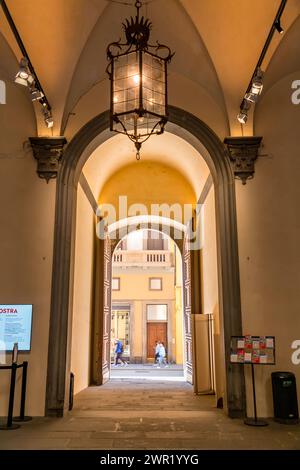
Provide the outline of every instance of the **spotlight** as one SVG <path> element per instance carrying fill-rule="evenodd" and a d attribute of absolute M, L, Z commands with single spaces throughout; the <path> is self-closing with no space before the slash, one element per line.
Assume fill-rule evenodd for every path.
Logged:
<path fill-rule="evenodd" d="M 263 71 L 258 67 L 252 81 L 251 92 L 249 92 L 253 95 L 257 95 L 257 99 L 261 93 L 263 89 Z"/>
<path fill-rule="evenodd" d="M 245 110 L 240 110 L 239 114 L 237 116 L 238 121 L 242 124 L 246 124 L 248 117 L 247 111 Z"/>
<path fill-rule="evenodd" d="M 41 100 L 44 96 L 43 92 L 38 89 L 37 89 L 35 85 L 33 85 L 30 90 L 31 97 L 32 101 L 37 101 Z"/>
<path fill-rule="evenodd" d="M 279 34 L 283 34 L 284 33 L 284 29 L 281 26 L 280 20 L 279 20 L 275 22 L 274 25 Z"/>
<path fill-rule="evenodd" d="M 43 108 L 44 119 L 45 123 L 48 128 L 52 128 L 54 124 L 54 122 L 51 111 L 48 110 Z"/>
<path fill-rule="evenodd" d="M 249 110 L 251 106 L 249 102 L 245 100 L 244 100 L 240 109 L 240 111 L 238 115 L 237 116 L 238 121 L 242 124 L 246 124 L 248 119 L 248 110 Z"/>
<path fill-rule="evenodd" d="M 260 95 L 256 94 L 250 92 L 245 94 L 245 100 L 246 100 L 252 103 L 256 103 L 258 100 L 258 96 Z"/>
<path fill-rule="evenodd" d="M 34 78 L 30 72 L 28 68 L 28 60 L 24 57 L 20 59 L 19 69 L 15 77 L 15 83 L 17 83 L 21 85 L 26 86 L 33 84 L 34 80 Z"/>

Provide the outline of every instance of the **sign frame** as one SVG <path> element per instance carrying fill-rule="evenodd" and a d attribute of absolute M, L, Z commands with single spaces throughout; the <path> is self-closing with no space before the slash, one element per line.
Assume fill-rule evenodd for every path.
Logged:
<path fill-rule="evenodd" d="M 256 335 L 231 335 L 230 352 L 230 363 L 233 364 L 248 365 L 250 364 L 264 366 L 269 366 L 276 365 L 276 349 L 275 336 L 269 335 L 260 335 L 262 336 Z M 242 348 L 236 348 L 236 350 L 239 349 L 243 350 L 245 353 L 245 350 L 253 351 L 255 348 L 252 347 L 254 341 L 259 341 L 264 338 L 265 340 L 270 339 L 273 341 L 273 347 L 258 348 L 257 350 L 260 351 L 263 349 L 266 350 L 273 350 L 273 362 L 253 362 L 252 357 L 250 361 L 233 361 L 232 359 L 233 351 L 235 351 L 232 346 L 233 340 L 240 340 L 245 342 L 248 338 L 252 343 L 251 348 L 246 348 L 245 346 Z"/>
<path fill-rule="evenodd" d="M 0 305 L 9 307 L 12 306 L 18 307 L 18 306 L 22 307 L 27 306 L 31 306 L 31 318 L 29 336 L 29 348 L 27 349 L 18 349 L 18 354 L 27 354 L 31 352 L 32 344 L 33 321 L 34 305 L 33 303 L 22 303 L 24 304 L 17 303 L 19 304 L 13 303 L 1 303 Z M 14 348 L 14 344 L 11 345 L 13 346 L 9 349 L 2 349 L 1 346 L 1 341 L 0 343 L 0 352 L 5 353 L 13 353 Z M 19 341 L 14 341 L 14 343 L 15 343 Z"/>

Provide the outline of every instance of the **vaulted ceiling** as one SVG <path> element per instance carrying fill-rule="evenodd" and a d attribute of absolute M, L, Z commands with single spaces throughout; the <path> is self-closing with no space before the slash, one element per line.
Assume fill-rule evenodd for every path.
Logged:
<path fill-rule="evenodd" d="M 170 75 L 182 76 L 192 84 L 195 83 L 203 89 L 226 115 L 228 126 L 228 132 L 234 133 L 238 108 L 252 74 L 280 3 L 279 0 L 145 0 L 142 11 L 153 21 L 153 38 L 169 44 L 177 52 L 170 67 Z M 32 62 L 53 109 L 56 125 L 55 133 L 59 133 L 62 125 L 80 98 L 98 81 L 104 80 L 106 61 L 105 50 L 108 43 L 119 38 L 121 33 L 121 23 L 124 18 L 134 14 L 134 9 L 126 4 L 135 2 L 131 0 L 5 0 L 26 47 Z M 282 47 L 288 42 L 289 29 L 300 30 L 300 0 L 288 0 L 282 19 L 282 25 L 286 31 L 282 36 L 276 33 L 263 66 L 264 71 Z M 1 10 L 0 17 L 0 30 L 18 59 L 21 54 L 4 16 Z M 288 55 L 295 52 L 294 47 L 286 48 L 283 60 L 288 61 Z M 276 66 L 275 74 L 284 73 L 284 66 Z M 300 68 L 299 57 L 294 67 Z M 270 77 L 268 84 L 273 85 Z"/>

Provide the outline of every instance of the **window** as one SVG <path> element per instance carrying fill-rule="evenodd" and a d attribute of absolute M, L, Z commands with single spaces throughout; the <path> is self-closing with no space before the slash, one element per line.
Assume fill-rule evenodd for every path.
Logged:
<path fill-rule="evenodd" d="M 168 248 L 168 239 L 161 233 L 149 230 L 148 231 L 147 238 L 146 243 L 147 241 L 147 250 L 155 250 L 153 251 L 162 250 L 167 250 Z"/>
<path fill-rule="evenodd" d="M 147 321 L 167 321 L 167 305 L 165 304 L 153 304 L 149 305 L 148 303 L 147 308 Z"/>
<path fill-rule="evenodd" d="M 120 289 L 120 278 L 112 278 L 112 290 L 115 291 L 119 291 Z"/>
<path fill-rule="evenodd" d="M 149 278 L 149 290 L 162 290 L 162 278 Z"/>

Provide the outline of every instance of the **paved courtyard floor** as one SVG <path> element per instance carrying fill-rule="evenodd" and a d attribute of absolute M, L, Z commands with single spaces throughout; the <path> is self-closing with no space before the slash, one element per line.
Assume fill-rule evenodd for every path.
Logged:
<path fill-rule="evenodd" d="M 281 425 L 271 420 L 266 428 L 257 428 L 246 426 L 242 420 L 233 420 L 227 417 L 222 410 L 215 408 L 215 396 L 195 396 L 187 383 L 167 380 L 162 377 L 155 380 L 120 378 L 115 378 L 102 387 L 91 387 L 79 393 L 75 398 L 74 409 L 61 419 L 47 418 L 35 418 L 32 422 L 24 423 L 20 429 L 12 431 L 0 431 L 0 449 L 116 449 L 191 449 L 195 450 L 200 449 L 300 449 L 300 425 Z"/>

